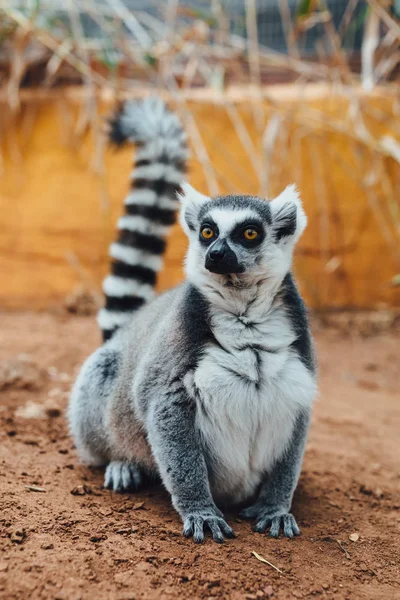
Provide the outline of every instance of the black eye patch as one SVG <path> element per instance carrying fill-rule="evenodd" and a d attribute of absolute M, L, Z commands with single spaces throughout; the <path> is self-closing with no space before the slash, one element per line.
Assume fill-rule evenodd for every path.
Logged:
<path fill-rule="evenodd" d="M 260 245 L 265 238 L 265 231 L 261 223 L 257 221 L 254 220 L 250 221 L 245 221 L 237 225 L 234 229 L 229 236 L 234 243 L 239 244 L 247 248 L 254 248 Z M 246 236 L 246 232 L 250 230 L 256 232 L 257 235 L 253 239 L 249 239 L 249 236 Z"/>
<path fill-rule="evenodd" d="M 219 234 L 219 230 L 217 226 L 213 220 L 209 218 L 205 218 L 202 222 L 200 226 L 199 233 L 199 240 L 202 245 L 208 246 L 212 243 L 218 238 Z M 202 232 L 206 229 L 213 231 L 213 235 L 209 238 L 203 237 Z"/>

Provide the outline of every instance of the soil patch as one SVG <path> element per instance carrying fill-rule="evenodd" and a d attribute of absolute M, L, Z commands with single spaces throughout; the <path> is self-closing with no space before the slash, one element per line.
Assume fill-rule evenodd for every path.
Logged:
<path fill-rule="evenodd" d="M 249 522 L 240 522 L 233 511 L 226 516 L 239 538 L 218 546 L 209 539 L 201 547 L 181 537 L 181 524 L 165 491 L 157 487 L 132 495 L 118 495 L 102 489 L 103 473 L 79 465 L 66 426 L 64 414 L 69 388 L 82 361 L 100 341 L 94 318 L 25 313 L 1 315 L 0 337 L 0 421 L 0 599 L 109 600 L 229 598 L 235 600 L 266 598 L 288 599 L 313 597 L 366 600 L 400 598 L 400 568 L 399 529 L 400 519 L 399 476 L 400 386 L 399 361 L 400 336 L 386 334 L 366 339 L 346 337 L 334 331 L 319 330 L 316 335 L 320 369 L 320 395 L 315 407 L 313 423 L 301 478 L 293 509 L 303 533 L 300 538 L 275 540 L 252 532 Z"/>

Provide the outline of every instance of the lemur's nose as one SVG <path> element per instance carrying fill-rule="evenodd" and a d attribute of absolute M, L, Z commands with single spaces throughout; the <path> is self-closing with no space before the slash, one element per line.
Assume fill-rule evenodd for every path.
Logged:
<path fill-rule="evenodd" d="M 223 259 L 225 255 L 225 250 L 223 249 L 215 249 L 211 251 L 210 252 L 210 259 L 215 262 L 217 262 Z"/>

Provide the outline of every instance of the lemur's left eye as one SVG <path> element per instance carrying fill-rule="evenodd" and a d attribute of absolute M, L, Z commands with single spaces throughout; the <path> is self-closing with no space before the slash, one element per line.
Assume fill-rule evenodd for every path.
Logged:
<path fill-rule="evenodd" d="M 211 239 L 213 238 L 215 234 L 213 229 L 210 227 L 204 227 L 201 232 L 202 237 L 207 240 Z"/>
<path fill-rule="evenodd" d="M 259 236 L 258 231 L 252 228 L 246 228 L 244 232 L 244 236 L 247 240 L 251 241 L 256 239 Z"/>

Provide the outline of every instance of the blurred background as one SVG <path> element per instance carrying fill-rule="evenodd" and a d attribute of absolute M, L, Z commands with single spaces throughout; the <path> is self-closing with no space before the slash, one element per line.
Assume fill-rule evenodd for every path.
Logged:
<path fill-rule="evenodd" d="M 400 0 L 0 0 L 0 599 L 103 600 L 228 598 L 232 600 L 314 598 L 342 600 L 394 600 L 400 585 L 399 450 L 400 219 Z M 288 183 L 297 183 L 310 221 L 296 251 L 294 270 L 310 309 L 319 365 L 319 392 L 294 510 L 304 535 L 298 540 L 277 541 L 252 533 L 249 525 L 229 515 L 239 539 L 218 549 L 208 541 L 198 552 L 177 533 L 181 527 L 165 492 L 148 489 L 133 495 L 111 494 L 102 488 L 103 474 L 79 464 L 66 426 L 65 413 L 71 385 L 84 359 L 99 345 L 100 336 L 94 315 L 102 302 L 101 283 L 109 267 L 108 246 L 115 236 L 132 169 L 133 148 L 114 149 L 108 146 L 104 130 L 107 117 L 119 101 L 157 92 L 178 112 L 187 132 L 191 150 L 189 181 L 204 194 L 242 193 L 274 198 Z M 158 289 L 170 288 L 183 278 L 182 262 L 188 244 L 178 224 L 171 233 Z"/>
<path fill-rule="evenodd" d="M 0 16 L 0 270 L 4 275 L 0 292 L 1 308 L 44 308 L 62 304 L 72 311 L 90 312 L 101 301 L 100 286 L 108 265 L 107 252 L 128 186 L 133 149 L 118 151 L 107 146 L 103 119 L 120 99 L 160 92 L 181 115 L 191 145 L 190 183 L 206 194 L 243 193 L 272 197 L 293 181 L 300 188 L 310 224 L 298 250 L 295 268 L 303 292 L 310 306 L 323 314 L 346 310 L 379 311 L 379 319 L 391 324 L 400 305 L 400 66 L 400 2 L 375 0 L 86 0 L 3 0 Z M 166 289 L 181 280 L 186 241 L 178 226 L 172 234 L 159 288 Z"/>

